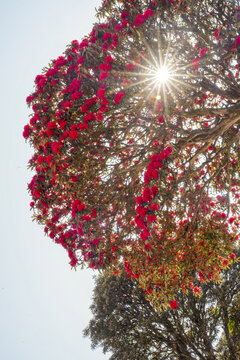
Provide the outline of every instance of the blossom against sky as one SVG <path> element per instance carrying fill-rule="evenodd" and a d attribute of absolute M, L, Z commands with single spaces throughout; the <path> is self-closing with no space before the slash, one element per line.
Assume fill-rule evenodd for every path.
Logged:
<path fill-rule="evenodd" d="M 90 347 L 90 340 L 82 338 L 82 330 L 87 324 L 91 316 L 88 308 L 90 304 L 93 286 L 92 272 L 79 270 L 75 272 L 70 267 L 64 250 L 50 242 L 39 225 L 32 223 L 29 207 L 30 198 L 27 192 L 27 184 L 33 175 L 27 170 L 27 162 L 31 154 L 31 150 L 22 137 L 23 126 L 28 122 L 28 111 L 25 100 L 32 90 L 35 76 L 53 59 L 61 55 L 68 43 L 75 39 L 79 40 L 91 30 L 94 19 L 95 7 L 100 6 L 100 0 L 60 1 L 55 0 L 36 2 L 26 0 L 19 2 L 15 1 L 1 2 L 0 7 L 2 41 L 1 46 L 1 131 L 2 135 L 0 157 L 1 169 L 0 186 L 1 184 L 0 248 L 0 358 L 4 360 L 56 359 L 60 360 L 95 359 L 107 359 L 100 350 L 92 351 Z"/>

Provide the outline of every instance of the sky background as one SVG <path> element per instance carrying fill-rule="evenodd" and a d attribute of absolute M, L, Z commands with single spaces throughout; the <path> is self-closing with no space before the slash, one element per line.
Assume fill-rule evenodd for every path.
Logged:
<path fill-rule="evenodd" d="M 9 0 L 0 2 L 1 52 L 0 62 L 1 74 L 0 79 L 1 121 L 0 163 L 1 167 L 0 186 L 0 343 L 0 360 L 63 360 L 108 359 L 107 355 L 102 354 L 101 349 L 92 351 L 89 339 L 82 336 L 82 331 L 87 325 L 91 317 L 89 308 L 94 285 L 91 270 L 71 270 L 67 254 L 61 246 L 54 244 L 50 238 L 44 236 L 43 227 L 32 222 L 29 208 L 30 198 L 27 191 L 27 186 L 33 175 L 26 167 L 32 151 L 22 136 L 23 127 L 28 121 L 29 110 L 24 99 L 32 92 L 34 79 L 49 62 L 63 53 L 67 44 L 75 39 L 79 40 L 91 31 L 96 7 L 100 6 L 101 0 L 69 0 L 13 1 Z"/>

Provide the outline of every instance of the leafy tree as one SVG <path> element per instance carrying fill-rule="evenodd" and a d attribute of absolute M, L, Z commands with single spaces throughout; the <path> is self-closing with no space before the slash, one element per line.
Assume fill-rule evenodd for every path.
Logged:
<path fill-rule="evenodd" d="M 23 134 L 36 151 L 29 162 L 30 168 L 36 172 L 28 187 L 33 200 L 30 205 L 34 210 L 34 219 L 45 226 L 45 232 L 68 251 L 71 266 L 85 263 L 93 269 L 110 269 L 117 273 L 123 262 L 129 277 L 136 278 L 151 300 L 158 304 L 169 304 L 178 289 L 189 290 L 197 272 L 203 282 L 209 279 L 218 280 L 221 269 L 233 261 L 232 248 L 239 235 L 239 158 L 240 94 L 238 64 L 240 44 L 239 27 L 239 1 L 215 0 L 155 0 L 125 0 L 117 1 L 105 0 L 98 12 L 99 19 L 90 34 L 79 43 L 76 39 L 67 48 L 64 55 L 55 60 L 35 78 L 35 90 L 26 100 L 34 112 Z"/>
<path fill-rule="evenodd" d="M 96 281 L 91 309 L 93 316 L 84 332 L 85 336 L 90 337 L 93 348 L 100 346 L 104 352 L 111 351 L 110 360 L 151 360 L 155 359 L 164 360 L 236 360 L 240 358 L 240 276 L 238 263 L 230 269 L 224 271 L 222 285 L 205 284 L 202 288 L 202 297 L 196 296 L 190 291 L 187 295 L 180 292 L 176 295 L 180 305 L 176 310 L 158 311 L 146 299 L 143 292 L 136 281 L 130 281 L 123 272 L 120 277 L 102 274 L 97 277 Z"/>

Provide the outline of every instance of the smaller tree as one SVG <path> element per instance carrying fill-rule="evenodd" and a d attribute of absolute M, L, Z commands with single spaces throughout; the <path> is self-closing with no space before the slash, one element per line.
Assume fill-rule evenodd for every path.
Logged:
<path fill-rule="evenodd" d="M 135 281 L 130 281 L 123 272 L 119 277 L 103 274 L 97 277 L 91 309 L 93 316 L 83 334 L 91 338 L 93 348 L 101 345 L 104 353 L 111 350 L 110 360 L 152 360 L 156 359 L 161 360 L 236 360 L 240 359 L 240 285 L 239 262 L 222 273 L 223 279 L 221 285 L 206 284 L 202 285 L 202 297 L 196 296 L 190 291 L 187 295 L 182 292 L 178 293 L 177 300 L 179 304 L 176 310 L 169 310 L 161 312 L 153 307 Z M 198 293 L 198 286 L 193 291 Z M 176 307 L 173 302 L 172 308 Z"/>

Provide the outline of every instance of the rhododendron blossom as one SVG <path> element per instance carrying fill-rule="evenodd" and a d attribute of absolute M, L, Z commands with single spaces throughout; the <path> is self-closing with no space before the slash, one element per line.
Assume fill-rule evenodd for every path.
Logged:
<path fill-rule="evenodd" d="M 234 249 L 239 243 L 240 210 L 239 135 L 240 127 L 239 100 L 240 96 L 238 47 L 240 43 L 237 26 L 238 12 L 230 1 L 182 0 L 141 2 L 108 0 L 98 11 L 99 19 L 88 36 L 81 41 L 75 40 L 68 46 L 64 54 L 51 62 L 50 66 L 34 79 L 35 89 L 25 100 L 33 112 L 22 134 L 35 151 L 28 165 L 35 173 L 28 186 L 32 199 L 30 206 L 35 220 L 44 226 L 44 233 L 67 251 L 72 267 L 85 264 L 92 269 L 109 269 L 118 274 L 123 264 L 128 277 L 137 279 L 147 298 L 156 306 L 170 305 L 172 309 L 177 309 L 176 293 L 191 291 L 197 296 L 200 291 L 197 282 L 218 281 L 222 269 L 235 261 Z M 155 75 L 164 66 L 170 74 L 160 86 Z M 224 13 L 224 21 L 215 14 Z"/>

